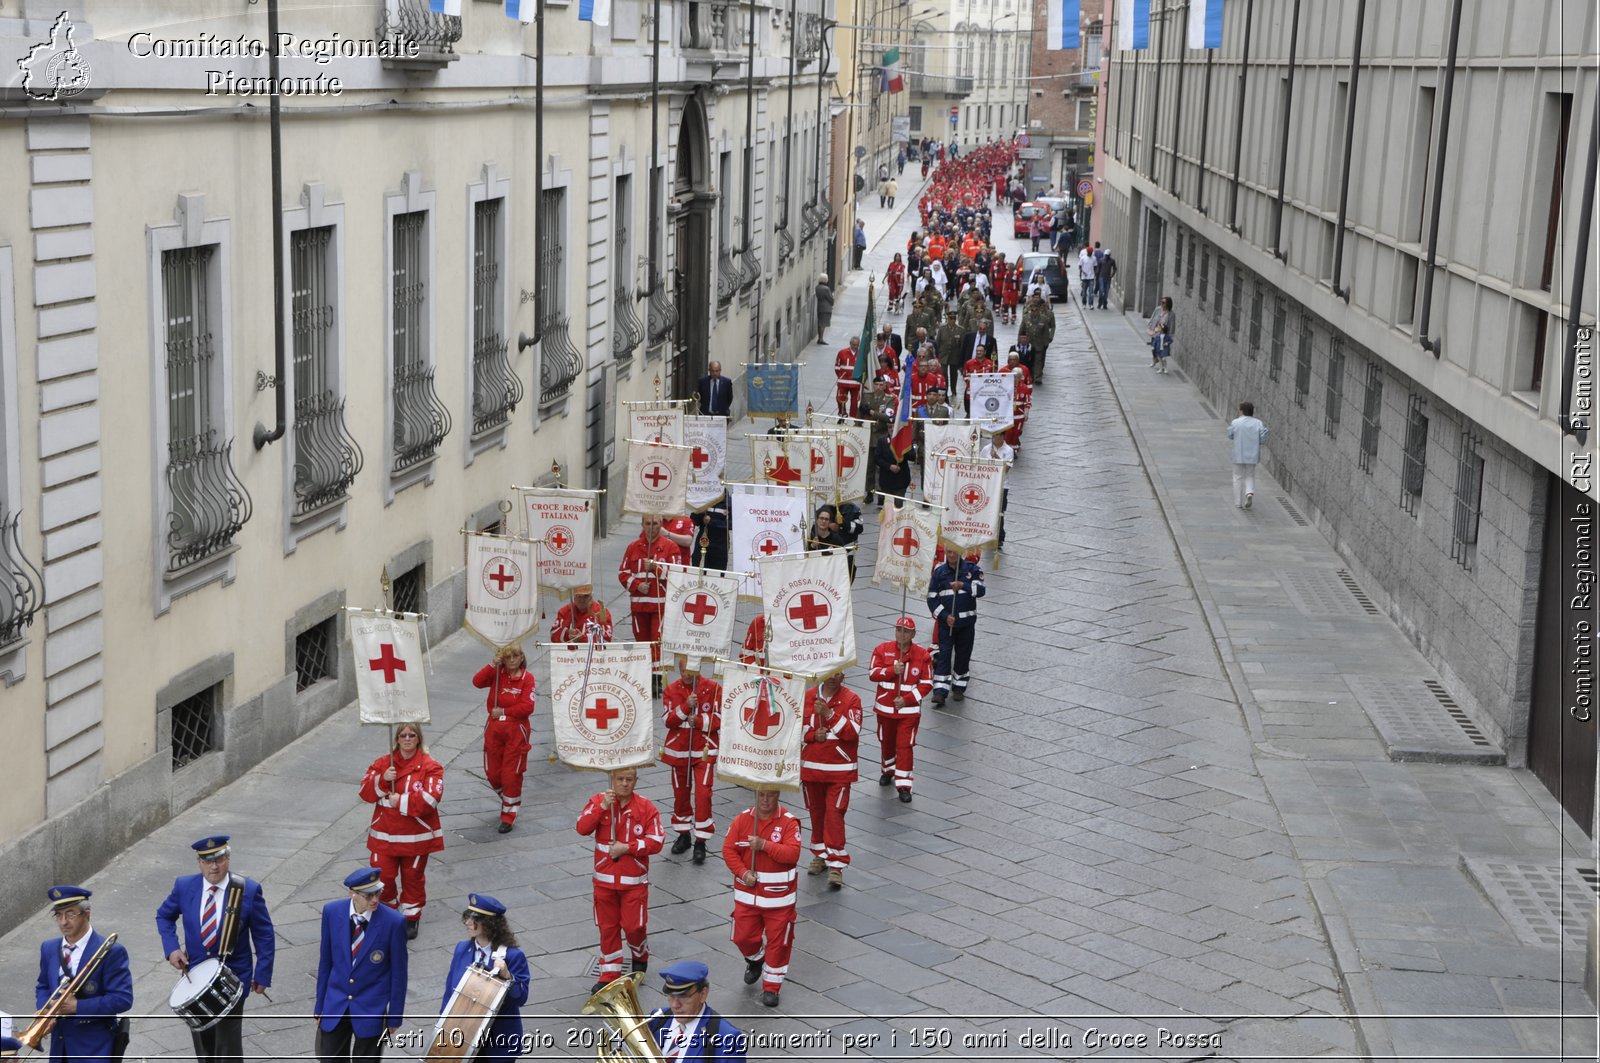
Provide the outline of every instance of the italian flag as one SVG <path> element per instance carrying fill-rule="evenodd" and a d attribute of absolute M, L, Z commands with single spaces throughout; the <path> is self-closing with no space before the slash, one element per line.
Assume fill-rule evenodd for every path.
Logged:
<path fill-rule="evenodd" d="M 882 73 L 881 90 L 890 93 L 897 93 L 904 90 L 904 79 L 898 67 L 900 60 L 900 53 L 898 48 L 891 48 L 883 54 L 881 67 Z"/>

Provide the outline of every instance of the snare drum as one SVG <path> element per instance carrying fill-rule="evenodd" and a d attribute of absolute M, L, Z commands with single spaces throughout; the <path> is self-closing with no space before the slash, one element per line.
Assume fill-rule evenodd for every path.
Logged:
<path fill-rule="evenodd" d="M 244 995 L 245 988 L 239 977 L 217 958 L 213 957 L 190 966 L 182 976 L 169 997 L 169 1007 L 195 1031 L 204 1031 L 217 1024 L 238 1005 Z"/>
<path fill-rule="evenodd" d="M 426 1063 L 476 1059 L 480 1044 L 486 1038 L 508 990 L 510 983 L 494 977 L 482 968 L 468 967 L 462 976 L 436 1025 L 434 1045 L 425 1058 Z"/>

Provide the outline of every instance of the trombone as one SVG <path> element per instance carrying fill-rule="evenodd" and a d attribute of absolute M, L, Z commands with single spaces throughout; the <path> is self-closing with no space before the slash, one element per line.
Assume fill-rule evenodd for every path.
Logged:
<path fill-rule="evenodd" d="M 80 965 L 78 973 L 69 980 L 61 982 L 17 1040 L 32 1051 L 37 1051 L 59 1016 L 59 1010 L 66 999 L 75 993 L 93 973 L 117 940 L 117 933 L 108 934 L 96 952 Z"/>

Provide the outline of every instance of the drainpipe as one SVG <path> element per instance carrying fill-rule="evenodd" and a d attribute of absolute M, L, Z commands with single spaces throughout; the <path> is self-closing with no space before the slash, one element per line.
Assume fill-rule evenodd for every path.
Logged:
<path fill-rule="evenodd" d="M 1250 38 L 1253 20 L 1253 0 L 1247 0 L 1246 4 L 1243 49 L 1238 81 L 1237 112 L 1231 180 L 1228 229 L 1237 235 L 1241 231 L 1237 221 L 1237 213 L 1244 118 L 1250 49 Z"/>
<path fill-rule="evenodd" d="M 281 155 L 281 111 L 280 96 L 276 89 L 279 76 L 278 50 L 269 47 L 269 76 L 274 87 L 269 103 L 271 205 L 273 242 L 274 374 L 275 383 L 274 394 L 276 425 L 271 431 L 258 421 L 252 436 L 256 451 L 284 437 L 287 426 L 286 390 L 287 361 L 286 352 L 284 289 L 282 160 Z M 268 0 L 268 39 L 275 42 L 278 38 L 278 0 Z"/>
<path fill-rule="evenodd" d="M 1331 282 L 1333 292 L 1348 304 L 1350 290 L 1340 286 L 1344 253 L 1350 175 L 1353 158 L 1353 127 L 1358 95 L 1362 39 L 1366 6 L 1366 0 L 1358 0 L 1353 48 L 1350 69 L 1350 84 L 1346 109 L 1344 146 L 1334 259 Z"/>
<path fill-rule="evenodd" d="M 1280 154 L 1277 183 L 1278 189 L 1273 228 L 1272 255 L 1281 261 L 1285 258 L 1282 248 L 1282 220 L 1284 205 L 1287 161 L 1298 37 L 1298 24 L 1301 0 L 1294 0 L 1291 22 L 1291 37 L 1288 59 L 1286 92 L 1280 129 Z M 1460 0 L 1456 0 L 1458 14 Z"/>
<path fill-rule="evenodd" d="M 1452 7 L 1450 36 L 1437 155 L 1434 175 L 1426 269 L 1424 277 L 1422 304 L 1420 314 L 1419 341 L 1421 346 L 1439 359 L 1442 352 L 1438 339 L 1429 336 L 1434 279 L 1442 205 L 1442 194 L 1449 138 L 1451 113 L 1463 0 L 1454 0 Z"/>
<path fill-rule="evenodd" d="M 1207 148 L 1209 137 L 1209 120 L 1210 110 L 1209 105 L 1214 55 L 1214 50 L 1207 50 L 1205 74 L 1202 99 L 1202 119 L 1196 200 L 1201 214 L 1209 214 L 1205 202 L 1204 191 L 1205 187 Z"/>
<path fill-rule="evenodd" d="M 1171 163 L 1169 169 L 1169 190 L 1177 195 L 1178 168 L 1180 141 L 1185 62 L 1188 49 L 1186 37 L 1189 7 L 1189 0 L 1185 0 L 1183 7 L 1183 17 L 1180 22 L 1178 55 L 1177 84 L 1173 110 Z"/>

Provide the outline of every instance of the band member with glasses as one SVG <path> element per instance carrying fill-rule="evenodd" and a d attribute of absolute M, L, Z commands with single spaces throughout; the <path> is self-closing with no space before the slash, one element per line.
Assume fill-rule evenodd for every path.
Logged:
<path fill-rule="evenodd" d="M 469 937 L 456 945 L 445 981 L 445 990 L 440 1012 L 446 1012 L 456 989 L 468 968 L 477 967 L 508 983 L 507 990 L 476 1059 L 481 1063 L 501 1063 L 523 1055 L 523 1028 L 520 1011 L 529 996 L 530 970 L 527 959 L 506 919 L 506 905 L 487 894 L 469 894 L 462 920 Z"/>

